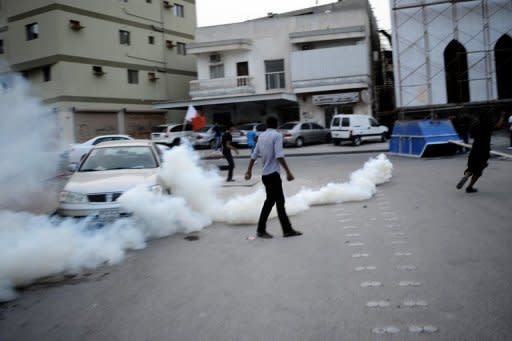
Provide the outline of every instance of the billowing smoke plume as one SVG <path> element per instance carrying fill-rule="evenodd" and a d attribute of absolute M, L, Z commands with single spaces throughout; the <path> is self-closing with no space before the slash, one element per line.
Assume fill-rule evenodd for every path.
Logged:
<path fill-rule="evenodd" d="M 2 191 L 0 198 L 0 209 L 22 210 L 37 206 L 37 202 L 46 201 L 46 193 L 47 181 L 55 177 L 59 164 L 58 139 L 58 128 L 54 113 L 42 106 L 39 100 L 30 96 L 30 89 L 27 83 L 21 76 L 14 74 L 0 76 L 0 154 L 2 158 L 2 167 L 0 167 L 0 187 Z"/>
<path fill-rule="evenodd" d="M 220 198 L 222 180 L 218 172 L 205 169 L 200 165 L 198 155 L 186 146 L 180 146 L 166 153 L 161 175 L 164 181 L 173 188 L 173 196 L 150 193 L 145 186 L 132 189 L 121 196 L 118 200 L 124 208 L 134 213 L 133 217 L 120 220 L 101 229 L 89 230 L 87 220 L 79 222 L 69 219 L 54 221 L 46 216 L 36 216 L 26 213 L 0 212 L 0 301 L 15 298 L 15 287 L 29 284 L 39 278 L 59 273 L 76 274 L 88 269 L 93 269 L 103 264 L 115 264 L 121 261 L 126 251 L 143 248 L 147 240 L 168 236 L 178 232 L 186 233 L 200 230 L 214 222 L 233 224 L 251 224 L 256 222 L 265 196 L 262 187 L 247 195 L 239 195 L 226 201 Z M 331 183 L 317 190 L 304 188 L 293 196 L 287 199 L 287 210 L 290 215 L 299 214 L 314 205 L 330 204 L 369 199 L 376 191 L 376 185 L 386 182 L 391 178 L 392 163 L 383 155 L 366 162 L 363 168 L 353 173 L 347 183 Z M 272 218 L 277 214 L 272 211 Z"/>

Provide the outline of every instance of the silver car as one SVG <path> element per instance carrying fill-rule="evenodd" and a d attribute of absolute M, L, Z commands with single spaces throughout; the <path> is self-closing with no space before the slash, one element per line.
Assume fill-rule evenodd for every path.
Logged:
<path fill-rule="evenodd" d="M 283 141 L 284 145 L 291 146 L 301 147 L 305 144 L 324 143 L 330 142 L 330 131 L 324 127 L 314 122 L 307 122 L 293 121 L 284 124 L 279 127 L 279 131 L 283 134 Z"/>
<path fill-rule="evenodd" d="M 247 146 L 247 132 L 251 130 L 256 133 L 256 137 L 266 130 L 266 125 L 262 123 L 249 123 L 236 126 L 232 134 L 233 140 L 233 144 L 241 146 Z"/>
<path fill-rule="evenodd" d="M 169 189 L 165 188 L 159 176 L 159 172 L 161 164 L 163 149 L 148 140 L 132 140 L 128 141 L 105 142 L 94 147 L 86 156 L 65 186 L 59 197 L 59 205 L 56 213 L 61 216 L 78 217 L 95 216 L 104 221 L 110 221 L 121 216 L 129 214 L 129 212 L 123 212 L 117 200 L 124 192 L 144 183 L 152 191 L 170 193 Z"/>
<path fill-rule="evenodd" d="M 207 148 L 214 149 L 216 141 L 215 140 L 215 134 L 214 129 L 215 125 L 207 125 L 204 127 L 196 130 L 192 133 L 191 137 L 191 141 L 194 148 Z M 218 125 L 220 130 L 221 134 L 225 132 L 226 127 L 222 125 Z"/>

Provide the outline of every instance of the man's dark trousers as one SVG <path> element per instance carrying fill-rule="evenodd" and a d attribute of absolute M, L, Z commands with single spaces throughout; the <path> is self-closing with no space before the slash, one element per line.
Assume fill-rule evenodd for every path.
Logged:
<path fill-rule="evenodd" d="M 262 181 L 266 190 L 266 199 L 260 214 L 258 225 L 258 232 L 266 232 L 266 223 L 269 215 L 274 205 L 276 205 L 278 216 L 283 232 L 284 233 L 291 232 L 292 230 L 291 224 L 285 210 L 285 199 L 282 187 L 282 183 L 280 175 L 277 171 L 268 175 L 262 176 Z"/>
<path fill-rule="evenodd" d="M 233 171 L 234 167 L 235 167 L 233 158 L 231 152 L 232 151 L 228 148 L 224 148 L 223 151 L 223 155 L 226 159 L 228 163 L 228 175 L 227 180 L 232 180 L 233 178 Z"/>

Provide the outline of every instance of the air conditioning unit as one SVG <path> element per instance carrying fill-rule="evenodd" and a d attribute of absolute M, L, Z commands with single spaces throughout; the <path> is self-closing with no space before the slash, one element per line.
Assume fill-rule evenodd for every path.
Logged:
<path fill-rule="evenodd" d="M 148 72 L 148 80 L 153 81 L 155 81 L 159 79 L 159 78 L 155 72 Z"/>
<path fill-rule="evenodd" d="M 78 31 L 84 28 L 86 26 L 82 26 L 80 22 L 81 21 L 75 20 L 69 20 L 69 25 L 72 30 L 77 31 Z"/>
<path fill-rule="evenodd" d="M 173 5 L 171 5 L 169 1 L 163 1 L 163 7 L 167 9 L 169 9 L 173 7 Z"/>
<path fill-rule="evenodd" d="M 174 44 L 172 40 L 166 40 L 166 47 L 170 49 L 174 48 L 177 45 L 175 44 Z"/>
<path fill-rule="evenodd" d="M 222 58 L 221 54 L 217 53 L 213 54 L 212 53 L 209 57 L 210 64 L 211 63 L 218 63 L 222 62 Z"/>
<path fill-rule="evenodd" d="M 101 66 L 93 66 L 92 69 L 94 75 L 97 76 L 101 76 L 105 74 L 105 73 L 102 68 Z"/>

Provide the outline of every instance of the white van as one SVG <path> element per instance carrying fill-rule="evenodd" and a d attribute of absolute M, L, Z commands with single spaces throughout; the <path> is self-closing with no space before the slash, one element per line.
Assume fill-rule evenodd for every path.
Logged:
<path fill-rule="evenodd" d="M 336 115 L 332 118 L 330 128 L 332 142 L 336 145 L 338 145 L 343 141 L 352 141 L 352 144 L 357 146 L 361 144 L 362 141 L 377 140 L 382 142 L 386 142 L 386 135 L 388 131 L 388 127 L 379 124 L 374 118 L 368 115 L 363 115 L 357 114 L 349 115 L 339 114 L 341 115 Z"/>

